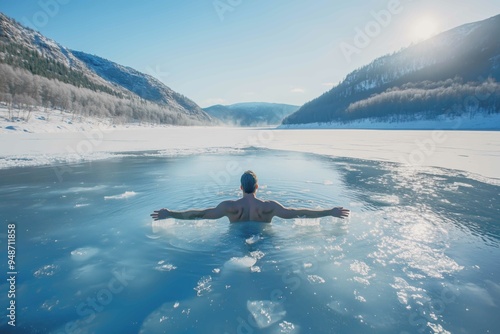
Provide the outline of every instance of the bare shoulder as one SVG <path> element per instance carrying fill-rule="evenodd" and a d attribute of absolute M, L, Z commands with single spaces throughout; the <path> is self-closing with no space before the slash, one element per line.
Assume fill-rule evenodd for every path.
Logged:
<path fill-rule="evenodd" d="M 268 201 L 264 201 L 265 203 L 271 207 L 283 207 L 283 205 L 277 201 L 275 200 L 270 200 Z"/>
<path fill-rule="evenodd" d="M 267 211 L 273 211 L 275 210 L 283 207 L 280 203 L 274 200 L 270 200 L 268 201 L 262 201 L 262 207 Z"/>
<path fill-rule="evenodd" d="M 238 201 L 230 200 L 225 200 L 227 201 L 223 201 L 218 204 L 218 207 L 228 208 L 236 206 L 236 202 Z"/>
<path fill-rule="evenodd" d="M 233 211 L 237 210 L 238 206 L 238 205 L 237 201 L 231 200 L 228 200 L 221 202 L 217 207 L 220 209 L 227 211 Z"/>

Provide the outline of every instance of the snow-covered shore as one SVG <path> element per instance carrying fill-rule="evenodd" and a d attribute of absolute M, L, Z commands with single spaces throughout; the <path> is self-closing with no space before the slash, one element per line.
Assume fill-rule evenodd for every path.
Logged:
<path fill-rule="evenodd" d="M 344 157 L 393 162 L 407 165 L 412 169 L 419 168 L 438 167 L 462 171 L 486 178 L 491 182 L 500 183 L 500 131 L 449 131 L 375 130 L 298 129 L 294 130 L 261 128 L 195 127 L 162 126 L 151 124 L 112 124 L 109 120 L 94 118 L 70 118 L 69 114 L 61 114 L 51 115 L 48 120 L 43 118 L 43 111 L 33 112 L 29 121 L 12 122 L 4 118 L 0 119 L 0 168 L 45 165 L 61 163 L 72 163 L 127 155 L 132 152 L 157 151 L 155 154 L 170 156 L 224 152 L 237 153 L 242 149 L 250 147 L 311 153 L 327 156 Z M 1 110 L 0 115 L 5 115 L 6 110 Z"/>
<path fill-rule="evenodd" d="M 0 106 L 0 133 L 48 133 L 90 131 L 97 127 L 113 129 L 143 128 L 146 127 L 172 127 L 169 125 L 157 125 L 149 123 L 121 123 L 111 119 L 112 118 L 85 117 L 68 112 L 52 109 L 46 110 L 42 108 L 34 108 L 33 111 L 14 109 L 10 111 L 4 106 Z"/>

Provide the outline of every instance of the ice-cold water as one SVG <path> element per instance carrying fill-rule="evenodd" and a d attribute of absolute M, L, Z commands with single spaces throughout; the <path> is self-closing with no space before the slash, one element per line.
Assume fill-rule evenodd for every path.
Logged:
<path fill-rule="evenodd" d="M 397 164 L 258 149 L 179 156 L 150 152 L 135 153 L 111 159 L 80 164 L 0 170 L 1 244 L 6 249 L 7 223 L 16 224 L 16 281 L 17 331 L 24 333 L 365 333 L 494 333 L 500 327 L 499 308 L 500 295 L 499 238 L 499 186 L 471 179 L 464 173 L 435 168 L 413 171 Z M 275 218 L 271 224 L 249 223 L 230 224 L 227 219 L 190 221 L 168 220 L 153 223 L 148 215 L 155 209 L 165 207 L 176 210 L 209 207 L 221 201 L 240 197 L 239 178 L 245 169 L 253 169 L 260 179 L 259 198 L 279 200 L 283 205 L 315 208 L 342 205 L 352 209 L 352 217 L 346 221 L 333 218 L 284 220 Z M 3 279 L 0 294 L 5 304 L 8 286 Z M 13 331 L 2 315 L 1 332 Z M 5 256 L 0 265 L 7 272 Z"/>

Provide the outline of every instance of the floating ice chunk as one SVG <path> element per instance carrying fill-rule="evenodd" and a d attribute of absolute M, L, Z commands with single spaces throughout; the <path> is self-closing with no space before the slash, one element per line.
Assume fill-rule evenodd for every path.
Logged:
<path fill-rule="evenodd" d="M 258 266 L 253 266 L 250 268 L 251 272 L 261 272 L 261 268 Z"/>
<path fill-rule="evenodd" d="M 253 257 L 247 256 L 243 256 L 245 257 L 234 257 L 227 261 L 224 265 L 225 269 L 240 270 L 245 270 L 252 267 L 257 261 L 257 259 Z"/>
<path fill-rule="evenodd" d="M 46 265 L 40 268 L 34 272 L 34 276 L 36 277 L 47 276 L 53 276 L 58 268 L 58 266 L 54 264 L 49 264 L 51 265 Z"/>
<path fill-rule="evenodd" d="M 252 301 L 248 300 L 247 303 L 247 308 L 253 317 L 256 323 L 260 329 L 268 327 L 273 324 L 283 319 L 286 313 L 281 303 L 267 300 L 257 301 Z"/>
<path fill-rule="evenodd" d="M 297 326 L 290 322 L 284 321 L 280 323 L 279 324 L 279 331 L 275 333 L 286 334 L 290 334 L 299 333 L 299 330 Z"/>
<path fill-rule="evenodd" d="M 365 262 L 356 260 L 350 265 L 350 269 L 354 272 L 364 276 L 368 275 L 370 268 Z"/>
<path fill-rule="evenodd" d="M 451 334 L 452 333 L 448 331 L 443 328 L 441 324 L 436 324 L 429 322 L 427 325 L 432 329 L 433 333 L 447 334 Z"/>
<path fill-rule="evenodd" d="M 360 296 L 356 296 L 356 299 L 361 302 L 366 302 L 366 299 L 364 297 Z"/>
<path fill-rule="evenodd" d="M 360 302 L 366 302 L 366 300 L 363 296 L 359 295 L 359 294 L 355 289 L 354 296 L 355 294 L 355 299 L 359 301 Z"/>
<path fill-rule="evenodd" d="M 122 194 L 110 196 L 104 196 L 105 201 L 106 200 L 115 199 L 126 199 L 137 195 L 137 193 L 133 191 L 127 191 Z"/>
<path fill-rule="evenodd" d="M 71 254 L 72 259 L 76 261 L 85 261 L 96 255 L 99 251 L 97 248 L 89 247 L 82 247 L 84 248 L 79 248 L 72 251 Z"/>
<path fill-rule="evenodd" d="M 325 283 L 325 280 L 321 277 L 317 275 L 308 275 L 307 277 L 308 281 L 312 284 L 321 284 Z"/>
<path fill-rule="evenodd" d="M 197 296 L 202 296 L 212 291 L 212 287 L 211 283 L 212 281 L 212 277 L 210 276 L 204 276 L 198 281 L 198 285 L 193 289 L 197 291 Z"/>
<path fill-rule="evenodd" d="M 177 269 L 177 267 L 171 264 L 166 263 L 164 262 L 166 261 L 162 260 L 158 262 L 158 266 L 155 267 L 156 270 L 161 271 L 171 271 Z"/>
<path fill-rule="evenodd" d="M 254 259 L 258 260 L 264 257 L 265 255 L 265 253 L 261 251 L 257 250 L 258 251 L 254 251 L 250 252 L 251 257 L 256 258 Z"/>
<path fill-rule="evenodd" d="M 246 239 L 245 242 L 250 245 L 255 243 L 259 241 L 261 239 L 263 239 L 258 235 L 253 235 L 253 236 Z"/>
<path fill-rule="evenodd" d="M 57 306 L 60 302 L 59 300 L 54 297 L 50 299 L 43 302 L 43 303 L 41 306 L 41 308 L 48 311 L 52 311 L 53 308 Z"/>
<path fill-rule="evenodd" d="M 367 279 L 363 277 L 356 276 L 352 278 L 354 279 L 353 280 L 359 283 L 366 285 L 370 285 L 370 281 Z"/>

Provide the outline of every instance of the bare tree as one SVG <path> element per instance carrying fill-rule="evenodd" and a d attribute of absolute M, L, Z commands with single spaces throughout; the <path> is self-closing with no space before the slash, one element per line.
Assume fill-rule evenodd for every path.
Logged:
<path fill-rule="evenodd" d="M 120 121 L 126 122 L 136 120 L 177 124 L 202 124 L 194 116 L 183 114 L 183 110 L 179 105 L 179 109 L 172 109 L 139 98 L 131 93 L 122 98 L 102 92 L 98 92 L 85 88 L 78 87 L 56 80 L 35 75 L 23 69 L 15 68 L 9 65 L 0 63 L 0 100 L 6 103 L 9 109 L 9 118 L 13 119 L 12 110 L 15 106 L 18 110 L 18 118 L 23 107 L 28 112 L 27 119 L 31 118 L 31 112 L 35 106 L 43 106 L 49 119 L 49 108 L 72 112 L 74 117 L 78 115 L 85 115 L 101 117 L 120 117 Z"/>

